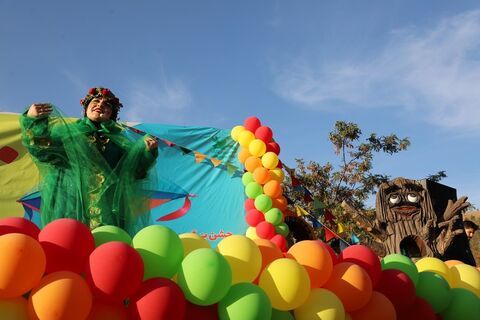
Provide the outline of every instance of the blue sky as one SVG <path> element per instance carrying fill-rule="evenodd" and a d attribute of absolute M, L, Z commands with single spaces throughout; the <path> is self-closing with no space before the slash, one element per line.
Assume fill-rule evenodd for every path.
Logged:
<path fill-rule="evenodd" d="M 395 133 L 401 137 L 409 137 L 412 143 L 408 151 L 392 156 L 377 156 L 374 165 L 375 171 L 418 180 L 443 169 L 449 176 L 441 182 L 456 188 L 459 195 L 468 195 L 472 203 L 480 207 L 480 171 L 478 167 L 480 128 L 480 6 L 477 1 L 163 1 L 59 1 L 0 0 L 0 111 L 20 112 L 33 102 L 52 102 L 70 116 L 80 116 L 82 111 L 78 102 L 90 86 L 109 86 L 120 98 L 125 106 L 120 115 L 123 120 L 182 125 L 206 126 L 229 129 L 243 122 L 246 117 L 255 115 L 273 129 L 274 137 L 282 147 L 281 160 L 293 167 L 295 157 L 321 162 L 336 161 L 328 136 L 336 120 L 356 122 L 365 134 L 375 132 L 380 135 Z"/>

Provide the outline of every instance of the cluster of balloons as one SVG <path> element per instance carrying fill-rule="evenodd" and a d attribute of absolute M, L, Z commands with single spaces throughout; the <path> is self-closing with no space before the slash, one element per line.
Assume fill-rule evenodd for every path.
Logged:
<path fill-rule="evenodd" d="M 289 232 L 288 226 L 283 221 L 283 212 L 287 207 L 287 201 L 283 195 L 282 183 L 284 179 L 281 162 L 278 157 L 280 153 L 280 147 L 273 139 L 272 130 L 267 126 L 263 126 L 258 118 L 253 116 L 246 119 L 243 125 L 235 126 L 231 131 L 231 137 L 240 144 L 241 148 L 238 154 L 238 159 L 244 165 L 246 172 L 241 176 L 247 198 L 245 202 L 246 221 L 249 226 L 246 232 L 247 237 L 254 239 L 268 239 L 277 245 L 284 253 L 287 249 L 287 243 L 285 239 Z"/>
<path fill-rule="evenodd" d="M 52 222 L 40 230 L 31 222 L 22 218 L 0 219 L 0 315 L 6 319 L 248 319 L 306 319 L 437 319 L 438 314 L 444 319 L 475 319 L 480 311 L 480 271 L 458 261 L 443 261 L 433 258 L 423 258 L 415 263 L 407 257 L 397 254 L 389 255 L 381 259 L 367 247 L 360 245 L 349 246 L 338 257 L 329 246 L 320 240 L 299 241 L 283 253 L 271 240 L 259 238 L 253 240 L 243 235 L 234 235 L 224 238 L 214 250 L 208 241 L 193 233 L 177 234 L 166 226 L 154 225 L 144 228 L 132 238 L 122 229 L 112 226 L 103 226 L 91 231 L 80 222 L 70 219 L 60 219 Z"/>

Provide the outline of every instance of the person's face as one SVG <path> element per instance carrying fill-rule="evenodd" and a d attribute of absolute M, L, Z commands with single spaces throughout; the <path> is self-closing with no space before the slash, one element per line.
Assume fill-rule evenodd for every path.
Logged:
<path fill-rule="evenodd" d="M 111 104 L 102 98 L 95 98 L 88 104 L 86 112 L 86 116 L 92 121 L 99 122 L 101 122 L 109 120 L 112 114 L 112 108 Z"/>
<path fill-rule="evenodd" d="M 471 239 L 473 236 L 475 232 L 473 228 L 465 228 L 465 232 L 467 236 L 468 239 Z"/>

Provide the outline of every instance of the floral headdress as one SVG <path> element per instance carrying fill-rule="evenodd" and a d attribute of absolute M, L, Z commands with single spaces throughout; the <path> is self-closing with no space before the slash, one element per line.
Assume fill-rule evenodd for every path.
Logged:
<path fill-rule="evenodd" d="M 102 98 L 108 102 L 111 106 L 113 110 L 112 111 L 112 119 L 115 120 L 117 116 L 118 112 L 123 105 L 121 104 L 119 99 L 107 88 L 99 87 L 93 87 L 89 89 L 87 94 L 84 98 L 80 100 L 80 104 L 86 109 L 89 104 L 92 100 L 96 98 L 100 99 Z"/>

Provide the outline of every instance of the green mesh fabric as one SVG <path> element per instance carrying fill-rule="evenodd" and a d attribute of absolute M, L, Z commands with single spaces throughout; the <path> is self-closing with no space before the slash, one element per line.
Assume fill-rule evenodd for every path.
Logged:
<path fill-rule="evenodd" d="M 123 125 L 112 120 L 96 125 L 86 117 L 75 122 L 64 117 L 55 108 L 51 115 L 30 118 L 23 114 L 20 119 L 22 131 L 22 141 L 32 156 L 40 172 L 41 178 L 40 190 L 41 194 L 41 220 L 44 225 L 56 219 L 66 217 L 76 219 L 88 225 L 92 229 L 101 225 L 113 225 L 121 227 L 133 235 L 140 229 L 149 224 L 149 195 L 147 190 L 156 190 L 155 170 L 149 170 L 153 165 L 158 154 L 158 150 L 147 151 L 143 137 L 134 133 Z"/>

